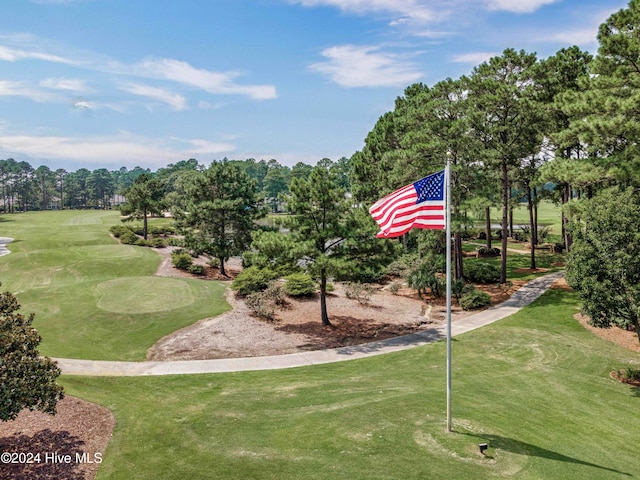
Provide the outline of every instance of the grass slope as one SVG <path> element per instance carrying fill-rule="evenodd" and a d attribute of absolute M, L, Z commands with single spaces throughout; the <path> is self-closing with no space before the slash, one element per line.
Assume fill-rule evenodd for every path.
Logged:
<path fill-rule="evenodd" d="M 160 262 L 159 254 L 147 248 L 118 244 L 108 233 L 109 226 L 119 223 L 119 214 L 113 211 L 90 210 L 41 212 L 3 216 L 0 222 L 0 235 L 16 239 L 8 245 L 11 253 L 0 258 L 0 280 L 3 288 L 16 294 L 25 312 L 37 314 L 34 324 L 43 338 L 40 350 L 45 355 L 60 357 L 114 360 L 143 360 L 149 347 L 161 337 L 201 319 L 219 314 L 229 308 L 223 297 L 224 283 L 152 277 Z"/>
<path fill-rule="evenodd" d="M 640 361 L 639 354 L 625 351 L 587 332 L 571 317 L 577 310 L 577 297 L 567 292 L 551 291 L 515 316 L 456 338 L 453 347 L 453 433 L 445 433 L 445 347 L 443 342 L 402 352 L 344 363 L 279 371 L 213 375 L 131 378 L 63 378 L 67 392 L 110 407 L 118 421 L 97 479 L 336 479 L 481 479 L 504 478 L 527 479 L 636 479 L 640 470 L 637 442 L 640 418 L 632 412 L 637 411 L 639 391 L 608 378 L 609 370 Z M 479 455 L 477 444 L 488 442 L 487 458 Z"/>

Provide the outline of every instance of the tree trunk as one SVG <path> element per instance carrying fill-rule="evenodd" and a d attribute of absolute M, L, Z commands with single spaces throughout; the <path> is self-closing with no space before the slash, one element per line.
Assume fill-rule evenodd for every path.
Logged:
<path fill-rule="evenodd" d="M 504 158 L 502 161 L 502 219 L 501 224 L 502 232 L 501 245 L 502 249 L 501 254 L 501 262 L 500 283 L 505 285 L 506 281 L 507 259 L 507 232 L 508 224 L 509 202 L 509 193 L 508 170 L 507 162 Z"/>
<path fill-rule="evenodd" d="M 227 276 L 224 265 L 224 258 L 222 255 L 220 258 L 219 256 L 220 264 L 220 271 L 221 275 Z"/>
<path fill-rule="evenodd" d="M 485 211 L 486 227 L 486 245 L 487 249 L 491 249 L 492 247 L 491 225 L 490 211 L 490 207 L 486 207 Z"/>
<path fill-rule="evenodd" d="M 566 252 L 570 251 L 572 243 L 572 236 L 566 227 L 568 223 L 568 219 L 563 210 L 562 214 L 562 218 L 563 236 Z M 572 191 L 571 187 L 568 183 L 565 187 L 565 191 L 563 195 L 563 199 L 565 204 L 569 202 L 572 196 Z"/>
<path fill-rule="evenodd" d="M 634 315 L 633 319 L 632 317 L 632 322 L 635 328 L 635 330 L 637 337 L 640 343 L 640 326 L 637 315 Z"/>
<path fill-rule="evenodd" d="M 526 188 L 528 205 L 530 224 L 530 233 L 531 231 L 530 242 L 531 246 L 530 251 L 530 268 L 534 271 L 536 268 L 535 251 L 535 247 L 537 243 L 537 235 L 535 223 L 534 218 L 534 209 L 532 196 L 532 192 L 530 187 L 527 183 Z"/>
<path fill-rule="evenodd" d="M 539 245 L 538 226 L 538 210 L 537 191 L 537 187 L 533 187 L 533 211 L 534 213 L 533 218 L 535 237 L 535 245 Z"/>
<path fill-rule="evenodd" d="M 513 211 L 513 206 L 509 204 L 508 210 L 509 208 L 509 237 L 514 238 L 514 232 Z M 510 187 L 509 189 L 508 196 L 510 202 L 511 198 L 510 193 Z"/>
<path fill-rule="evenodd" d="M 147 240 L 148 234 L 148 226 L 147 211 L 145 210 L 143 210 L 143 236 L 144 240 Z"/>
<path fill-rule="evenodd" d="M 320 290 L 320 294 L 321 314 L 322 324 L 326 326 L 330 326 L 332 325 L 328 317 L 326 302 L 326 289 L 327 283 L 326 272 L 323 268 L 321 272 Z"/>
<path fill-rule="evenodd" d="M 462 235 L 459 231 L 454 234 L 454 265 L 455 279 L 458 280 L 462 279 L 464 275 L 463 266 L 463 258 L 462 239 Z"/>

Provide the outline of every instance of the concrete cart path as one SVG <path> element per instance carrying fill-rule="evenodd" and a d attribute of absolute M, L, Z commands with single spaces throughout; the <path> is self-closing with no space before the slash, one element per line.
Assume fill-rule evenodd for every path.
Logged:
<path fill-rule="evenodd" d="M 324 350 L 311 351 L 284 355 L 205 360 L 128 362 L 83 360 L 54 358 L 65 375 L 105 376 L 136 376 L 213 373 L 280 369 L 329 363 L 349 360 L 388 353 L 415 347 L 441 340 L 446 337 L 446 324 L 435 328 L 408 335 L 355 346 Z M 564 276 L 564 272 L 556 272 L 532 280 L 518 290 L 506 301 L 498 305 L 452 323 L 452 337 L 489 324 L 513 314 L 536 299 L 556 281 Z"/>
<path fill-rule="evenodd" d="M 6 255 L 10 253 L 9 249 L 7 248 L 7 244 L 13 241 L 13 239 L 8 237 L 0 237 L 0 256 Z"/>

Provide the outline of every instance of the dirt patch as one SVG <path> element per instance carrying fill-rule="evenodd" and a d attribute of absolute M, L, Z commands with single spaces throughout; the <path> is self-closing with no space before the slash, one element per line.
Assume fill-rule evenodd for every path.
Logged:
<path fill-rule="evenodd" d="M 573 289 L 569 286 L 568 285 L 565 278 L 564 277 L 557 280 L 551 285 L 550 289 L 557 290 L 569 291 L 573 291 Z"/>
<path fill-rule="evenodd" d="M 631 351 L 640 352 L 640 343 L 635 332 L 625 330 L 615 326 L 608 328 L 598 328 L 589 324 L 589 317 L 581 314 L 577 314 L 573 317 L 585 327 L 585 328 L 601 338 L 613 342 L 622 347 Z"/>
<path fill-rule="evenodd" d="M 346 298 L 343 286 L 336 283 L 335 290 L 327 296 L 327 308 L 332 326 L 323 326 L 321 322 L 319 295 L 304 299 L 289 299 L 286 308 L 277 311 L 274 321 L 266 321 L 252 316 L 244 301 L 236 296 L 229 288 L 226 292 L 227 301 L 232 305 L 232 310 L 216 317 L 205 319 L 164 337 L 148 350 L 147 360 L 189 360 L 265 356 L 285 354 L 355 345 L 417 332 L 444 323 L 446 314 L 446 298 L 419 298 L 415 290 L 403 287 L 394 296 L 386 286 L 378 285 L 368 304 L 362 305 L 356 300 Z M 475 287 L 486 291 L 491 297 L 493 306 L 507 299 L 526 281 L 513 281 L 510 287 L 495 285 L 479 285 Z M 454 298 L 452 308 L 452 322 L 477 312 L 461 310 Z M 157 274 L 170 276 L 178 270 L 164 260 Z M 230 270 L 240 270 L 240 259 L 232 259 L 229 263 Z M 169 253 L 165 250 L 158 253 L 168 257 Z"/>
<path fill-rule="evenodd" d="M 514 270 L 515 273 L 524 273 L 528 274 L 535 273 L 544 273 L 549 271 L 551 269 L 545 268 L 538 268 L 534 269 L 528 268 L 519 268 Z"/>
<path fill-rule="evenodd" d="M 15 457 L 16 463 L 0 462 L 0 476 L 3 480 L 42 479 L 89 480 L 94 479 L 103 457 L 104 451 L 112 434 L 115 423 L 114 417 L 109 410 L 98 405 L 72 397 L 66 397 L 58 403 L 56 416 L 26 410 L 20 413 L 16 420 L 0 423 L 0 452 L 8 453 Z"/>
<path fill-rule="evenodd" d="M 174 267 L 171 260 L 171 252 L 179 248 L 168 246 L 161 248 L 152 248 L 162 257 L 162 259 L 155 276 L 167 277 L 190 278 L 209 280 L 232 281 L 241 270 L 241 259 L 237 258 L 233 258 L 225 263 L 225 271 L 226 275 L 222 275 L 219 269 L 211 267 L 208 263 L 209 259 L 203 255 L 194 259 L 194 264 L 202 265 L 204 268 L 204 275 L 194 275 L 184 270 L 181 270 Z"/>

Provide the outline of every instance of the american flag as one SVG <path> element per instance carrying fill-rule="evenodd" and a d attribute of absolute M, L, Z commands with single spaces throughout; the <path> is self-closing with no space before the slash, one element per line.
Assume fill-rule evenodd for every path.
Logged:
<path fill-rule="evenodd" d="M 381 229 L 375 237 L 382 238 L 399 237 L 413 228 L 432 229 L 445 229 L 445 171 L 443 170 L 401 188 L 376 202 L 369 210 L 370 213 Z"/>

